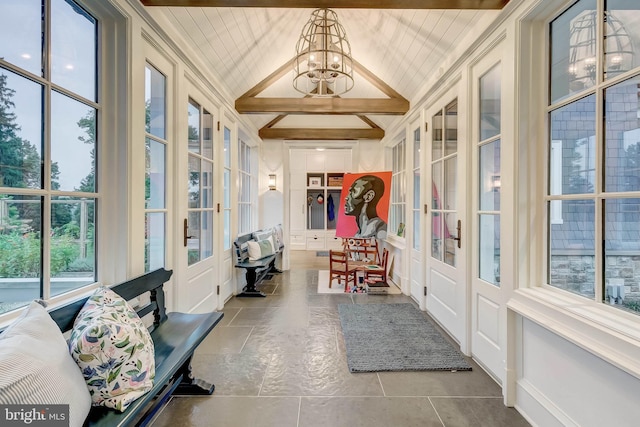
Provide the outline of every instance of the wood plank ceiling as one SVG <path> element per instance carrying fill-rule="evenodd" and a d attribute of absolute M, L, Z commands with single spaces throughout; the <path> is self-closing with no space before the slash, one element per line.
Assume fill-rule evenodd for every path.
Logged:
<path fill-rule="evenodd" d="M 265 8 L 269 7 L 280 8 L 356 8 L 379 9 L 502 9 L 510 0 L 140 0 L 146 6 L 168 6 L 191 7 L 258 7 Z"/>
<path fill-rule="evenodd" d="M 385 129 L 409 109 L 409 103 L 440 75 L 452 52 L 461 52 L 495 19 L 508 0 L 275 0 L 140 0 L 146 6 L 171 6 L 147 8 L 150 14 L 171 25 L 222 87 L 221 91 L 236 100 L 236 111 L 249 114 L 248 118 L 258 129 L 262 139 L 335 140 L 382 139 Z M 341 23 L 346 29 L 354 60 L 354 88 L 341 97 L 327 98 L 304 97 L 292 88 L 292 60 L 299 35 L 312 10 L 317 7 L 335 7 Z M 323 120 L 322 115 L 331 115 L 331 121 Z"/>

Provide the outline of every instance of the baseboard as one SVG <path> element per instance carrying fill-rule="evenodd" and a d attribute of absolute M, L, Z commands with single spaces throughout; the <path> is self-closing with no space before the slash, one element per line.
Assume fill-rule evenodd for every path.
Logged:
<path fill-rule="evenodd" d="M 519 379 L 517 382 L 517 395 L 515 407 L 520 413 L 532 426 L 549 427 L 579 427 L 579 425 L 574 421 L 526 379 Z"/>

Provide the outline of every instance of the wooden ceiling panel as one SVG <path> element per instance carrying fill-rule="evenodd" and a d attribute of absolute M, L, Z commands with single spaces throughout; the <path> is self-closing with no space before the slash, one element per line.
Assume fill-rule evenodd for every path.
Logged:
<path fill-rule="evenodd" d="M 322 122 L 331 127 L 321 139 L 367 139 L 380 136 L 383 129 L 393 124 L 410 107 L 407 99 L 416 96 L 442 73 L 441 67 L 446 68 L 451 53 L 465 48 L 473 38 L 469 36 L 483 31 L 500 13 L 499 9 L 509 1 L 490 0 L 501 7 L 489 7 L 487 2 L 478 0 L 397 0 L 391 1 L 361 0 L 312 0 L 256 0 L 141 0 L 143 4 L 186 6 L 148 9 L 151 15 L 165 15 L 173 29 L 169 29 L 169 34 L 200 57 L 200 61 L 212 78 L 211 82 L 236 99 L 237 111 L 250 114 L 247 118 L 264 136 L 273 137 L 276 130 L 287 133 L 283 138 L 288 139 L 300 134 L 301 125 L 280 120 L 278 115 L 287 114 L 297 117 L 301 114 L 338 114 L 332 123 Z M 352 54 L 359 62 L 354 66 L 356 87 L 340 99 L 316 98 L 312 101 L 303 101 L 291 85 L 291 59 L 302 27 L 308 18 L 309 11 L 302 8 L 330 7 L 339 8 L 340 21 L 344 25 L 351 44 Z M 347 121 L 348 114 L 365 118 L 364 114 L 376 114 L 374 126 L 368 129 Z M 485 10 L 460 10 L 473 4 Z"/>

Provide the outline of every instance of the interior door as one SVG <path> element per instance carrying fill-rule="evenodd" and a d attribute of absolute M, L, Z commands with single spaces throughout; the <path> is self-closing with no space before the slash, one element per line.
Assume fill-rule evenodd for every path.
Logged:
<path fill-rule="evenodd" d="M 497 49 L 491 54 L 486 56 L 472 69 L 472 102 L 474 114 L 471 131 L 473 150 L 472 160 L 473 192 L 473 255 L 471 289 L 471 347 L 474 358 L 493 374 L 498 381 L 502 381 L 505 372 L 503 350 L 506 339 L 505 321 L 506 317 L 506 310 L 500 282 L 500 239 L 501 141 L 501 86 L 502 82 L 500 58 Z"/>
<path fill-rule="evenodd" d="M 464 144 L 458 140 L 459 130 L 461 123 L 458 113 L 458 92 L 455 87 L 444 94 L 440 99 L 427 113 L 429 124 L 430 149 L 427 153 L 431 176 L 424 181 L 430 183 L 426 193 L 430 195 L 429 202 L 427 250 L 427 292 L 426 303 L 427 311 L 459 342 L 463 351 L 466 351 L 465 329 L 467 288 L 465 279 L 466 273 L 466 219 L 464 215 L 466 208 L 466 152 Z"/>
<path fill-rule="evenodd" d="M 216 211 L 214 202 L 216 183 L 214 172 L 214 146 L 215 140 L 213 108 L 204 105 L 196 99 L 206 99 L 192 89 L 193 95 L 187 100 L 187 126 L 184 130 L 184 136 L 180 146 L 180 155 L 181 163 L 178 167 L 182 200 L 179 218 L 181 222 L 180 255 L 180 276 L 176 282 L 179 283 L 178 310 L 190 312 L 207 312 L 215 310 L 218 306 L 217 289 L 219 278 L 216 272 L 216 260 L 214 248 L 216 224 Z"/>
<path fill-rule="evenodd" d="M 236 133 L 232 131 L 235 127 L 230 123 L 224 125 L 223 130 L 222 152 L 221 157 L 223 161 L 223 177 L 222 181 L 223 187 L 222 210 L 222 246 L 220 249 L 221 256 L 219 305 L 218 309 L 222 309 L 224 302 L 233 296 L 233 275 L 234 269 L 232 251 L 232 229 L 237 230 L 237 223 L 232 225 L 232 206 L 238 206 L 238 192 L 232 192 L 232 165 L 237 165 L 237 144 L 232 144 L 232 140 L 238 140 L 233 137 Z"/>
<path fill-rule="evenodd" d="M 425 310 L 425 291 L 423 250 L 422 225 L 423 219 L 421 177 L 421 163 L 422 153 L 421 144 L 422 140 L 421 135 L 421 120 L 417 120 L 410 125 L 412 140 L 412 145 L 409 149 L 413 150 L 412 177 L 412 227 L 408 228 L 413 231 L 411 236 L 410 287 L 411 296 L 418 302 L 420 309 Z"/>

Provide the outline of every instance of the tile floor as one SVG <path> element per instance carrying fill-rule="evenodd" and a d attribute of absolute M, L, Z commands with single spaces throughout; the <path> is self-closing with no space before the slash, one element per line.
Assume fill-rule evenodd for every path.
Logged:
<path fill-rule="evenodd" d="M 315 257 L 315 252 L 292 252 L 291 270 L 278 274 L 259 288 L 269 295 L 265 298 L 232 298 L 225 306 L 223 319 L 197 350 L 193 363 L 195 375 L 215 383 L 216 389 L 211 397 L 173 397 L 152 427 L 203 426 L 230 427 L 365 427 L 456 426 L 516 427 L 529 425 L 516 410 L 503 406 L 500 387 L 476 364 L 470 360 L 474 370 L 467 372 L 409 372 L 349 373 L 337 309 L 337 304 L 351 304 L 413 302 L 408 296 L 400 295 L 317 294 L 317 269 L 326 269 L 327 257 Z"/>

